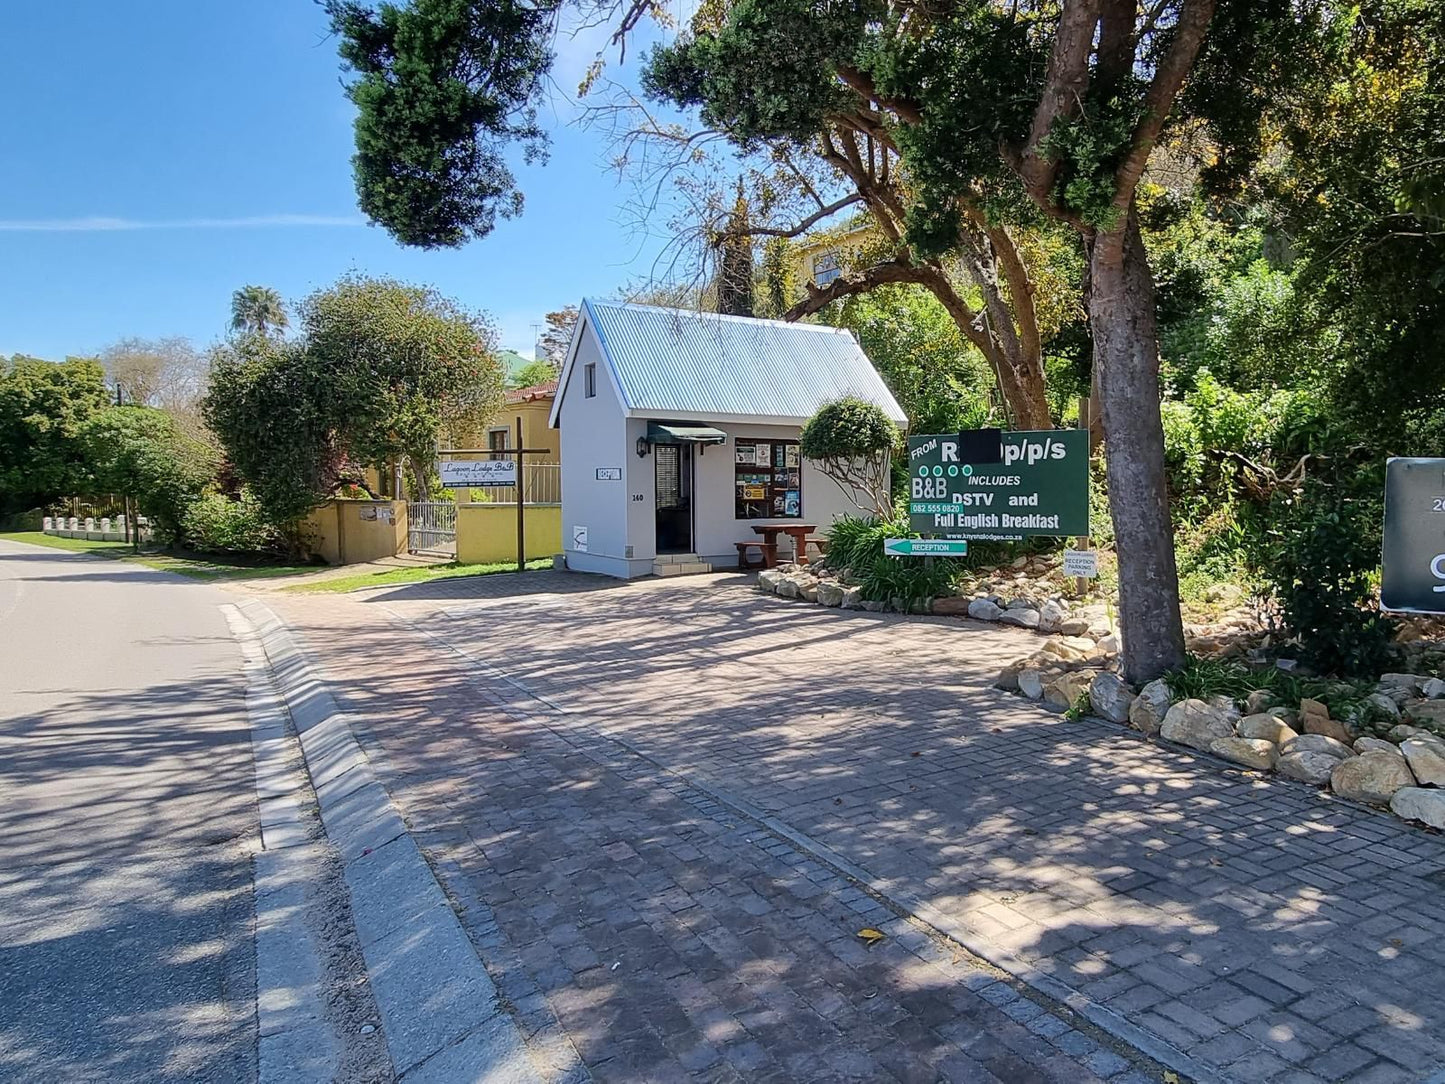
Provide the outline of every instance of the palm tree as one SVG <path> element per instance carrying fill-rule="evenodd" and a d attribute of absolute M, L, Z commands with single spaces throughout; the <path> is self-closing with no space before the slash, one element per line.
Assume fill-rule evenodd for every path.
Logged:
<path fill-rule="evenodd" d="M 233 292 L 231 308 L 231 329 L 244 333 L 258 333 L 265 336 L 284 331 L 289 323 L 283 300 L 277 291 L 269 287 L 247 285 Z"/>

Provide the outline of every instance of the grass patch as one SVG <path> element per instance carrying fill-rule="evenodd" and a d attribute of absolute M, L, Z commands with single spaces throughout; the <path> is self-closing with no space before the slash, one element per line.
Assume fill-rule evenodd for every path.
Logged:
<path fill-rule="evenodd" d="M 130 543 L 114 541 L 97 541 L 48 535 L 38 531 L 0 532 L 0 539 L 50 548 L 75 552 L 98 553 L 108 555 L 116 555 L 116 551 L 131 552 Z"/>
<path fill-rule="evenodd" d="M 429 566 L 399 568 L 382 571 L 321 579 L 285 588 L 289 593 L 342 593 L 373 588 L 420 583 L 443 579 L 490 575 L 517 571 L 515 561 L 495 564 L 462 564 L 452 563 Z M 552 568 L 552 558 L 542 558 L 526 562 L 526 570 L 539 570 Z"/>
<path fill-rule="evenodd" d="M 113 558 L 207 582 L 275 577 L 314 572 L 321 566 L 259 563 L 256 559 L 239 556 L 197 555 L 156 551 L 136 553 L 130 543 L 67 538 L 36 532 L 0 532 L 1 539 L 72 552 L 78 552 Z"/>

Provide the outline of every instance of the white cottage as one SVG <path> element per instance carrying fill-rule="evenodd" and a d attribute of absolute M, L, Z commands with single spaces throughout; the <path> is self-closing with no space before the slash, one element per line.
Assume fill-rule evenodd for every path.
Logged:
<path fill-rule="evenodd" d="M 851 395 L 876 403 L 901 427 L 907 418 L 850 332 L 835 328 L 584 299 L 560 378 L 549 422 L 561 432 L 563 547 L 569 568 L 627 578 L 702 566 L 737 567 L 737 542 L 756 540 L 755 525 L 814 525 L 824 534 L 837 516 L 857 511 L 848 493 L 799 455 L 800 429 L 823 403 Z"/>

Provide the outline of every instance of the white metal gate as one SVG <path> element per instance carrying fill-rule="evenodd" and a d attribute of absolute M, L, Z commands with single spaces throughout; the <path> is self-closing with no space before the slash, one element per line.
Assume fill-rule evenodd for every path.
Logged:
<path fill-rule="evenodd" d="M 457 505 L 451 501 L 408 502 L 408 550 L 414 553 L 456 556 Z"/>

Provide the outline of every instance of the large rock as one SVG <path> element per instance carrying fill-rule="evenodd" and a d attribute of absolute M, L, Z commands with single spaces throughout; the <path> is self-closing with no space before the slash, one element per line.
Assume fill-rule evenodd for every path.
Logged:
<path fill-rule="evenodd" d="M 1266 770 L 1272 769 L 1278 758 L 1277 746 L 1269 740 L 1231 736 L 1214 739 L 1210 744 L 1208 751 L 1216 755 L 1251 768 Z"/>
<path fill-rule="evenodd" d="M 1373 706 L 1389 717 L 1399 719 L 1401 712 L 1400 707 L 1395 701 L 1385 694 L 1380 692 L 1375 692 L 1366 697 L 1365 703 Z"/>
<path fill-rule="evenodd" d="M 1298 737 L 1298 733 L 1289 726 L 1279 717 L 1269 713 L 1255 713 L 1243 717 L 1235 725 L 1235 733 L 1241 738 L 1253 740 L 1266 740 L 1279 745 Z"/>
<path fill-rule="evenodd" d="M 845 609 L 855 610 L 864 608 L 864 601 L 862 597 L 862 587 L 853 586 L 845 589 L 843 595 L 840 605 Z"/>
<path fill-rule="evenodd" d="M 1353 750 L 1360 755 L 1369 752 L 1384 752 L 1399 757 L 1403 756 L 1399 747 L 1386 740 L 1368 736 L 1357 739 L 1352 745 Z"/>
<path fill-rule="evenodd" d="M 1038 628 L 1041 632 L 1052 633 L 1061 631 L 1062 624 L 1067 615 L 1063 607 L 1053 600 L 1049 600 L 1040 607 Z"/>
<path fill-rule="evenodd" d="M 1445 791 L 1413 787 L 1405 787 L 1395 792 L 1390 802 L 1390 809 L 1398 816 L 1408 820 L 1420 821 L 1437 829 L 1445 830 Z"/>
<path fill-rule="evenodd" d="M 1097 642 L 1097 646 L 1100 651 L 1109 654 L 1116 654 L 1121 650 L 1122 642 L 1118 633 L 1114 632 L 1099 638 Z"/>
<path fill-rule="evenodd" d="M 1043 687 L 1045 704 L 1057 710 L 1067 711 L 1073 708 L 1083 696 L 1087 695 L 1091 682 L 1086 674 L 1071 671 L 1060 674 L 1045 681 Z"/>
<path fill-rule="evenodd" d="M 1438 699 L 1445 698 L 1445 682 L 1438 678 L 1431 678 L 1421 686 L 1421 695 L 1428 699 Z"/>
<path fill-rule="evenodd" d="M 1349 759 L 1356 755 L 1349 745 L 1325 735 L 1305 734 L 1287 741 L 1281 744 L 1281 753 L 1285 755 L 1308 752 L 1332 756 L 1339 760 Z"/>
<path fill-rule="evenodd" d="M 1031 661 L 1027 658 L 1023 658 L 1014 661 L 1002 668 L 994 683 L 995 687 L 1006 690 L 1015 691 L 1019 690 L 1019 676 L 1021 671 L 1029 667 Z"/>
<path fill-rule="evenodd" d="M 1104 670 L 1095 676 L 1089 686 L 1089 697 L 1091 708 L 1094 713 L 1112 722 L 1120 724 L 1128 723 L 1130 718 L 1130 709 L 1137 696 L 1119 676 Z"/>
<path fill-rule="evenodd" d="M 798 596 L 803 599 L 810 602 L 816 602 L 818 598 L 819 581 L 809 577 L 799 581 Z"/>
<path fill-rule="evenodd" d="M 954 596 L 934 598 L 932 608 L 932 614 L 943 616 L 963 616 L 968 613 L 971 599 Z"/>
<path fill-rule="evenodd" d="M 1267 689 L 1257 689 L 1250 692 L 1246 699 L 1245 715 L 1253 715 L 1263 713 L 1278 704 L 1278 698 L 1273 692 Z"/>
<path fill-rule="evenodd" d="M 1420 784 L 1445 787 L 1445 742 L 1433 737 L 1411 737 L 1402 742 L 1399 747 Z"/>
<path fill-rule="evenodd" d="M 1027 668 L 1019 672 L 1017 679 L 1018 688 L 1024 695 L 1031 699 L 1037 700 L 1043 698 L 1045 676 L 1040 670 L 1033 668 Z"/>
<path fill-rule="evenodd" d="M 844 587 L 835 581 L 823 580 L 817 584 L 816 601 L 823 606 L 834 607 L 841 605 L 845 591 Z"/>
<path fill-rule="evenodd" d="M 1069 617 L 1062 622 L 1059 631 L 1067 636 L 1085 636 L 1090 628 L 1090 619 L 1086 617 Z"/>
<path fill-rule="evenodd" d="M 1030 608 L 1010 608 L 1001 613 L 999 620 L 1003 623 L 1025 628 L 1034 629 L 1039 626 L 1040 614 L 1038 610 Z"/>
<path fill-rule="evenodd" d="M 1330 784 L 1333 791 L 1341 797 L 1373 805 L 1387 805 L 1395 793 L 1402 788 L 1414 786 L 1416 781 L 1404 759 L 1394 752 L 1368 751 L 1337 764 L 1331 773 Z"/>
<path fill-rule="evenodd" d="M 1166 713 L 1159 733 L 1163 738 L 1207 752 L 1215 739 L 1233 736 L 1233 722 L 1224 712 L 1204 701 L 1196 699 L 1188 699 L 1170 707 Z"/>
<path fill-rule="evenodd" d="M 1218 694 L 1208 698 L 1208 703 L 1220 711 L 1230 719 L 1231 723 L 1237 722 L 1241 718 L 1241 713 L 1235 701 L 1232 697 L 1222 694 Z"/>
<path fill-rule="evenodd" d="M 1445 725 L 1445 700 L 1428 700 L 1418 699 L 1405 702 L 1403 710 L 1406 717 L 1420 723 L 1425 723 Z"/>
<path fill-rule="evenodd" d="M 776 593 L 784 574 L 776 569 L 767 569 L 760 572 L 758 576 L 758 583 L 759 589 L 772 593 Z"/>
<path fill-rule="evenodd" d="M 968 616 L 980 620 L 993 622 L 999 620 L 1003 612 L 1001 608 L 987 598 L 976 598 L 969 601 L 966 610 Z"/>
<path fill-rule="evenodd" d="M 1327 711 L 1323 714 L 1313 711 L 1301 711 L 1301 722 L 1304 733 L 1326 736 L 1347 745 L 1351 744 L 1357 736 L 1352 729 L 1342 722 L 1329 717 Z"/>
<path fill-rule="evenodd" d="M 777 593 L 780 597 L 789 598 L 798 598 L 800 594 L 800 586 L 798 580 L 790 575 L 782 575 L 777 584 Z"/>
<path fill-rule="evenodd" d="M 1408 724 L 1401 723 L 1394 726 L 1387 733 L 1387 737 L 1391 742 L 1399 743 L 1411 737 L 1428 737 L 1432 735 L 1430 731 Z"/>
<path fill-rule="evenodd" d="M 1169 709 L 1172 699 L 1167 686 L 1163 679 L 1157 679 L 1146 684 L 1131 704 L 1128 721 L 1130 726 L 1150 736 L 1158 733 L 1165 716 Z"/>
<path fill-rule="evenodd" d="M 1300 781 L 1320 785 L 1328 782 L 1334 769 L 1342 762 L 1338 758 L 1326 753 L 1306 751 L 1288 753 L 1280 757 L 1276 765 L 1276 770 L 1281 774 Z"/>

